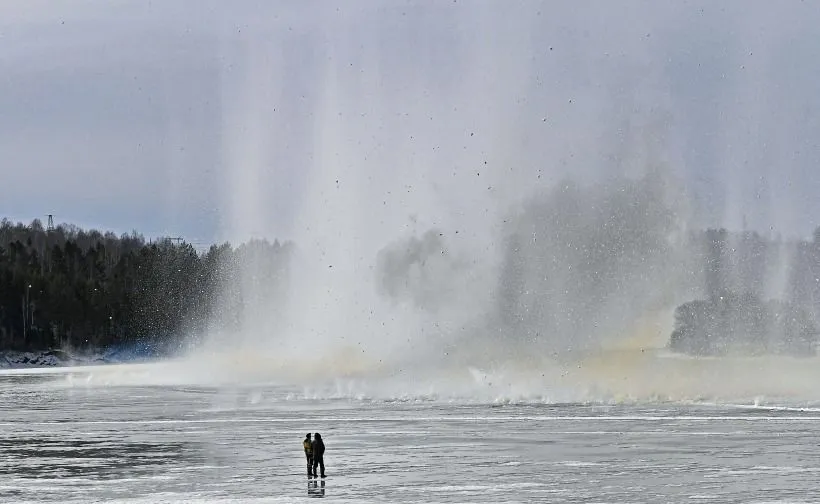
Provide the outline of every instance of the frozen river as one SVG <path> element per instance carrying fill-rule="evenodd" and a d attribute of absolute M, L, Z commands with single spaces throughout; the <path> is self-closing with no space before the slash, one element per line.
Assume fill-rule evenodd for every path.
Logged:
<path fill-rule="evenodd" d="M 469 401 L 332 399 L 306 399 L 304 389 L 268 384 L 233 386 L 107 384 L 97 377 L 122 370 L 114 367 L 103 370 L 45 371 L 7 371 L 0 374 L 0 499 L 4 502 L 289 502 L 314 497 L 350 502 L 691 502 L 698 499 L 719 502 L 817 502 L 816 484 L 820 471 L 820 411 L 812 408 L 763 408 L 754 406 L 665 403 L 634 405 L 572 404 L 484 404 Z M 321 483 L 307 480 L 300 443 L 305 434 L 316 430 L 325 438 L 328 479 Z"/>

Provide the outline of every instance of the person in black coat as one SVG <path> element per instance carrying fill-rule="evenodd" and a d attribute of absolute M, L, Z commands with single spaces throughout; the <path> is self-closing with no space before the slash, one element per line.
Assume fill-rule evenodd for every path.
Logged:
<path fill-rule="evenodd" d="M 317 477 L 317 466 L 319 466 L 321 471 L 321 477 L 325 479 L 325 468 L 323 460 L 323 456 L 325 449 L 320 433 L 314 433 L 313 440 L 311 444 L 311 448 L 313 464 L 313 477 Z"/>

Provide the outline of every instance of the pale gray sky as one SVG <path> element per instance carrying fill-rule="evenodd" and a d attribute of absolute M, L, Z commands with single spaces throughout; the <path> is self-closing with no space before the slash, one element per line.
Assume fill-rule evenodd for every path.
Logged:
<path fill-rule="evenodd" d="M 313 233 L 354 235 L 370 245 L 409 223 L 476 230 L 538 187 L 569 175 L 585 182 L 643 166 L 647 160 L 667 163 L 691 191 L 696 224 L 740 227 L 744 216 L 754 228 L 806 235 L 820 222 L 820 95 L 816 91 L 820 65 L 820 8 L 814 2 L 663 2 L 353 1 L 349 2 L 69 1 L 12 0 L 0 3 L 0 215 L 26 221 L 53 213 L 57 220 L 121 232 L 136 229 L 150 235 L 165 233 L 201 242 L 258 235 L 299 238 Z"/>

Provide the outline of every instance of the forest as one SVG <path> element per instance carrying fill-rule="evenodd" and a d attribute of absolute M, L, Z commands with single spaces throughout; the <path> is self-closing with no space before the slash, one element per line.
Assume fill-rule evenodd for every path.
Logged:
<path fill-rule="evenodd" d="M 0 350 L 84 349 L 139 344 L 163 353 L 194 343 L 208 331 L 231 328 L 242 320 L 243 296 L 274 295 L 284 289 L 288 259 L 293 244 L 255 240 L 234 247 L 227 243 L 212 247 L 202 254 L 187 242 L 162 239 L 149 241 L 135 232 L 126 236 L 82 230 L 70 225 L 45 228 L 38 219 L 27 225 L 0 220 Z"/>
<path fill-rule="evenodd" d="M 670 240 L 666 238 L 675 225 L 654 199 L 641 196 L 654 191 L 625 190 L 623 196 L 592 207 L 573 204 L 572 188 L 566 188 L 552 206 L 542 200 L 517 223 L 510 238 L 497 289 L 498 316 L 505 330 L 492 333 L 523 335 L 530 344 L 547 334 L 555 348 L 584 348 L 585 338 L 614 332 L 645 312 L 678 305 L 669 345 L 672 350 L 696 355 L 769 354 L 814 355 L 820 329 L 820 229 L 810 241 L 786 240 L 749 231 L 731 232 L 721 229 L 694 230 Z M 250 310 L 282 306 L 288 287 L 288 271 L 295 244 L 253 239 L 236 247 L 226 243 L 202 251 L 183 241 L 172 239 L 147 240 L 135 232 L 119 236 L 65 225 L 45 228 L 38 219 L 27 225 L 0 220 L 0 350 L 100 349 L 120 345 L 142 345 L 163 355 L 198 343 L 206 333 L 237 333 Z"/>
<path fill-rule="evenodd" d="M 710 229 L 693 237 L 692 243 L 707 287 L 703 297 L 680 305 L 675 312 L 675 328 L 670 340 L 670 349 L 696 355 L 743 355 L 786 354 L 800 356 L 815 356 L 819 334 L 817 321 L 820 316 L 820 229 L 816 230 L 812 241 L 766 239 L 753 232 L 730 233 L 724 229 Z"/>
<path fill-rule="evenodd" d="M 528 202 L 508 222 L 494 319 L 498 321 L 489 338 L 504 338 L 530 352 L 534 348 L 550 353 L 591 351 L 613 338 L 629 337 L 636 320 L 677 307 L 674 331 L 666 335 L 668 346 L 674 351 L 698 355 L 783 353 L 813 356 L 820 316 L 820 229 L 810 239 L 784 238 L 770 231 L 766 236 L 752 230 L 698 229 L 687 223 L 687 204 L 675 185 L 661 175 L 651 173 L 640 179 L 621 179 L 584 186 L 570 182 L 559 184 Z"/>

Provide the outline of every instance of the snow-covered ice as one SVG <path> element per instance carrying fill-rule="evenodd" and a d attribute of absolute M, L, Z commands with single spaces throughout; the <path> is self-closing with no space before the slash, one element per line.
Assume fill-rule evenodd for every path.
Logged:
<path fill-rule="evenodd" d="M 224 386 L 160 383 L 142 385 L 110 379 L 119 374 L 151 373 L 151 365 L 2 371 L 0 381 L 0 500 L 11 502 L 284 502 L 323 496 L 342 502 L 677 502 L 693 500 L 793 502 L 812 498 L 815 477 L 820 471 L 816 445 L 820 410 L 810 407 L 660 403 L 655 404 L 535 403 L 459 401 L 420 397 L 416 400 L 381 400 L 373 398 L 305 398 L 304 388 L 270 383 Z M 327 446 L 326 461 L 328 477 L 324 482 L 307 480 L 300 441 L 307 432 L 321 432 Z"/>

